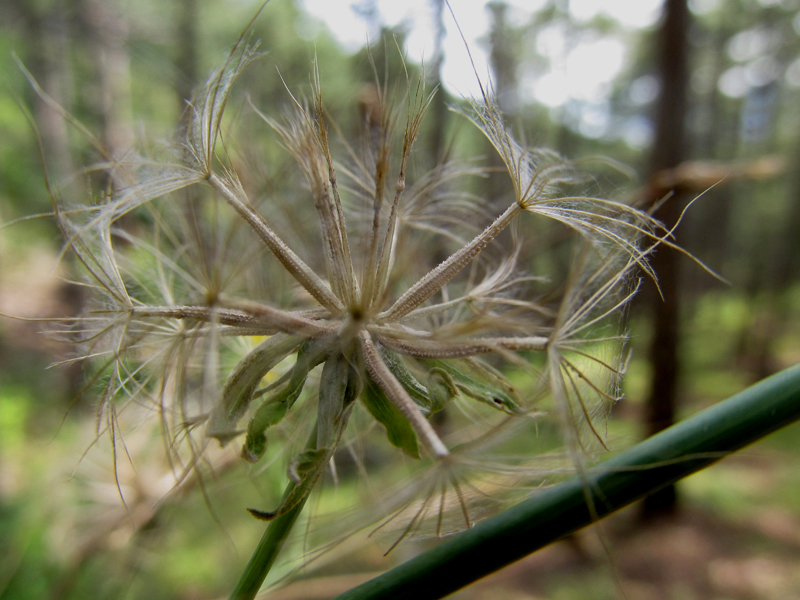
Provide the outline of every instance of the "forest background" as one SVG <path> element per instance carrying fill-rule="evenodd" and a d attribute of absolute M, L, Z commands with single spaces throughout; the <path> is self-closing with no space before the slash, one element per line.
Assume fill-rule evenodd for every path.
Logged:
<path fill-rule="evenodd" d="M 615 184 L 615 196 L 628 199 L 672 225 L 688 202 L 700 195 L 677 230 L 677 242 L 728 281 L 723 284 L 674 251 L 660 250 L 653 259 L 662 294 L 648 281 L 628 312 L 631 354 L 623 401 L 615 408 L 608 428 L 618 450 L 799 360 L 800 346 L 800 4 L 794 0 L 670 0 L 632 17 L 623 2 L 543 1 L 452 6 L 473 16 L 461 24 L 473 40 L 478 69 L 491 74 L 502 109 L 527 139 L 574 159 L 600 155 L 628 166 L 635 175 Z M 173 491 L 157 456 L 164 451 L 158 443 L 131 448 L 138 470 L 122 473 L 128 509 L 120 502 L 107 443 L 92 446 L 95 416 L 92 395 L 79 395 L 85 376 L 69 345 L 43 333 L 42 322 L 1 319 L 0 324 L 0 557 L 0 598 L 215 598 L 225 596 L 263 527 L 240 513 L 243 494 L 259 505 L 262 492 L 240 465 L 223 465 L 214 481 L 200 482 L 207 492 Z M 0 313 L 28 318 L 71 317 L 85 302 L 69 260 L 59 261 L 61 235 L 51 219 L 16 220 L 51 210 L 36 139 L 25 112 L 36 119 L 52 180 L 71 178 L 90 160 L 86 143 L 33 89 L 14 60 L 16 56 L 44 90 L 113 150 L 169 136 L 193 90 L 222 59 L 257 7 L 251 2 L 227 0 L 174 0 L 168 3 L 85 0 L 8 0 L 0 5 L 0 223 Z M 606 530 L 615 568 L 595 536 L 582 533 L 457 594 L 459 598 L 615 597 L 614 572 L 634 598 L 787 598 L 800 596 L 800 468 L 795 427 L 783 431 L 613 519 Z M 288 99 L 274 66 L 291 85 L 305 87 L 315 50 L 328 103 L 355 122 L 369 100 L 374 75 L 367 54 L 366 31 L 376 64 L 400 64 L 393 39 L 408 52 L 409 69 L 418 70 L 420 29 L 430 33 L 424 64 L 431 85 L 441 84 L 418 146 L 431 158 L 448 151 L 454 140 L 493 162 L 489 146 L 446 109 L 472 90 L 459 36 L 442 1 L 421 2 L 410 19 L 388 15 L 381 2 L 339 3 L 355 27 L 322 21 L 313 3 L 273 0 L 252 29 L 270 55 L 244 74 L 241 85 L 258 107 L 282 107 Z M 334 559 L 273 596 L 277 598 L 328 598 L 420 550 L 425 544 L 389 555 L 363 550 L 345 563 Z M 553 266 L 568 260 L 559 245 L 562 230 L 546 230 Z M 508 193 L 501 178 L 489 177 L 479 192 L 491 199 Z M 668 61 L 661 60 L 661 40 L 669 40 Z M 277 176 L 278 165 L 264 165 L 266 177 Z"/>

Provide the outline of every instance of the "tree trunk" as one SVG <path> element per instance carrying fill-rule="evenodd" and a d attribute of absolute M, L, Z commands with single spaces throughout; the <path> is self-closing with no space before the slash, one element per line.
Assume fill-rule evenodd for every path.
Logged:
<path fill-rule="evenodd" d="M 444 0 L 430 0 L 430 5 L 432 10 L 435 39 L 434 54 L 431 63 L 431 71 L 429 80 L 432 86 L 438 86 L 438 90 L 430 108 L 432 127 L 428 140 L 430 157 L 433 162 L 437 163 L 443 160 L 444 141 L 448 111 L 445 100 L 445 92 L 442 84 L 441 75 L 444 59 L 443 45 L 446 32 L 444 21 Z"/>
<path fill-rule="evenodd" d="M 95 60 L 95 65 L 99 86 L 99 94 L 94 107 L 102 121 L 103 129 L 102 140 L 108 153 L 115 158 L 120 158 L 130 151 L 134 142 L 132 122 L 130 59 L 128 49 L 128 27 L 125 21 L 116 11 L 114 6 L 97 0 L 82 0 L 81 5 L 82 14 L 89 32 L 89 41 L 91 53 Z"/>
<path fill-rule="evenodd" d="M 517 90 L 516 67 L 517 60 L 509 39 L 510 32 L 506 21 L 508 5 L 502 1 L 492 1 L 486 7 L 491 12 L 490 45 L 490 64 L 492 75 L 493 94 L 501 110 L 507 119 L 513 121 L 517 114 Z M 487 196 L 491 205 L 496 207 L 507 206 L 503 198 L 510 190 L 505 173 L 504 163 L 494 148 L 489 148 L 489 175 L 487 179 Z"/>
<path fill-rule="evenodd" d="M 32 74 L 44 91 L 59 105 L 68 111 L 72 110 L 73 74 L 69 51 L 70 35 L 67 14 L 68 8 L 63 1 L 56 1 L 47 10 L 24 4 L 20 5 L 27 36 L 30 42 L 25 60 Z M 34 113 L 41 136 L 50 178 L 60 185 L 77 171 L 69 145 L 67 122 L 57 110 L 37 95 L 34 99 Z M 73 194 L 77 197 L 83 196 L 81 190 L 64 189 L 61 194 Z"/>
<path fill-rule="evenodd" d="M 198 49 L 197 45 L 198 13 L 198 0 L 178 0 L 177 4 L 176 31 L 177 48 L 175 90 L 179 104 L 179 109 L 182 114 L 188 102 L 191 101 L 194 88 L 198 83 Z"/>
<path fill-rule="evenodd" d="M 651 175 L 675 167 L 682 162 L 685 154 L 684 116 L 686 112 L 688 80 L 688 50 L 687 35 L 690 22 L 687 0 L 665 0 L 662 25 L 658 37 L 657 65 L 661 83 L 661 94 L 657 105 L 655 141 L 651 162 Z M 646 406 L 646 428 L 649 436 L 673 424 L 675 419 L 679 378 L 680 302 L 678 253 L 662 247 L 653 255 L 651 263 L 657 275 L 662 298 L 656 293 L 650 293 L 653 319 L 653 337 L 649 354 L 652 367 L 651 389 Z M 643 505 L 643 517 L 648 518 L 675 512 L 677 508 L 677 497 L 675 486 L 671 485 L 645 498 Z M 657 215 L 669 228 L 678 220 L 683 202 L 677 193 L 664 204 Z"/>

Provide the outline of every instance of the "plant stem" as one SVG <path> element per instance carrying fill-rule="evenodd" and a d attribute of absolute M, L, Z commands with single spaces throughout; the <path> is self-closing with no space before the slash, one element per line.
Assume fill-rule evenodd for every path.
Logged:
<path fill-rule="evenodd" d="M 228 600 L 253 600 L 258 592 L 281 550 L 304 506 L 308 497 L 308 492 L 298 503 L 285 513 L 271 520 L 231 595 Z M 317 429 L 315 425 L 306 445 L 307 449 L 317 448 Z M 292 480 L 284 491 L 283 500 L 295 493 L 296 489 L 300 484 Z"/>
<path fill-rule="evenodd" d="M 306 495 L 300 502 L 286 513 L 271 521 L 231 595 L 229 600 L 253 600 L 258 592 L 282 548 L 297 519 L 302 511 L 308 496 Z M 291 483 L 287 488 L 285 495 L 289 494 L 295 485 Z"/>
<path fill-rule="evenodd" d="M 760 382 L 738 394 L 671 427 L 580 475 L 547 489 L 514 507 L 463 532 L 437 547 L 339 596 L 336 600 L 375 600 L 384 598 L 421 600 L 441 598 L 643 497 L 707 466 L 735 451 L 800 418 L 800 363 Z"/>

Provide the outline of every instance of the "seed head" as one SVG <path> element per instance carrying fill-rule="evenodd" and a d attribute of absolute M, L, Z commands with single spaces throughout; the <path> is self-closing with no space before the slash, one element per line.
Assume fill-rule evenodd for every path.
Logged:
<path fill-rule="evenodd" d="M 294 486 L 274 511 L 252 511 L 267 520 L 288 512 L 304 499 L 343 442 L 359 438 L 347 422 L 377 421 L 391 444 L 408 457 L 430 461 L 434 476 L 421 478 L 422 498 L 397 494 L 393 514 L 409 516 L 400 537 L 414 533 L 429 512 L 438 514 L 438 534 L 458 527 L 443 517 L 453 505 L 464 527 L 486 513 L 487 499 L 554 470 L 552 455 L 489 461 L 485 448 L 506 442 L 511 433 L 554 413 L 572 451 L 589 450 L 594 439 L 605 445 L 601 421 L 619 397 L 620 314 L 633 292 L 628 282 L 660 238 L 658 222 L 627 205 L 609 200 L 564 195 L 563 188 L 580 180 L 576 167 L 551 151 L 524 147 L 508 130 L 490 93 L 460 112 L 484 133 L 505 163 L 515 196 L 496 217 L 472 189 L 483 171 L 475 161 L 442 161 L 427 167 L 412 159 L 421 124 L 434 92 L 405 74 L 405 101 L 396 102 L 390 89 L 379 88 L 379 134 L 363 144 L 346 141 L 326 111 L 316 63 L 309 100 L 287 93 L 288 112 L 276 117 L 250 105 L 296 164 L 297 173 L 283 166 L 288 178 L 265 193 L 247 166 L 247 154 L 227 151 L 253 141 L 226 129 L 224 111 L 239 73 L 258 56 L 255 46 L 239 46 L 194 99 L 177 143 L 158 157 L 128 157 L 105 166 L 116 174 L 117 189 L 85 206 L 55 206 L 68 245 L 83 265 L 96 295 L 80 326 L 87 357 L 100 362 L 101 412 L 114 432 L 120 398 L 154 406 L 164 426 L 168 451 L 175 464 L 193 468 L 209 439 L 238 446 L 245 461 L 260 462 L 274 438 L 293 437 L 304 422 L 308 440 L 289 460 L 288 476 Z M 533 220 L 553 218 L 581 233 L 565 285 L 536 275 L 525 233 Z M 455 406 L 464 410 L 445 436 L 430 418 Z M 486 468 L 496 474 L 487 485 Z M 440 507 L 427 510 L 436 496 Z M 514 239 L 497 239 L 509 230 Z"/>

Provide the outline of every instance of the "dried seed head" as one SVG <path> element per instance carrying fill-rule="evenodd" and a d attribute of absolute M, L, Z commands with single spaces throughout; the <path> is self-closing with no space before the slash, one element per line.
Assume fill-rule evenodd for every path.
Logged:
<path fill-rule="evenodd" d="M 329 128 L 339 131 L 325 109 L 316 63 L 310 102 L 288 95 L 291 112 L 280 120 L 253 106 L 295 162 L 307 185 L 276 192 L 260 204 L 252 178 L 221 145 L 223 114 L 239 73 L 257 57 L 256 48 L 239 45 L 220 71 L 211 76 L 190 107 L 188 125 L 168 161 L 130 158 L 112 165 L 118 181 L 127 182 L 94 206 L 56 208 L 67 243 L 84 266 L 97 298 L 82 325 L 87 357 L 97 361 L 104 380 L 102 399 L 109 430 L 116 431 L 118 397 L 152 404 L 165 428 L 167 446 L 175 464 L 195 466 L 208 438 L 242 446 L 242 455 L 252 463 L 260 460 L 275 441 L 309 431 L 307 445 L 289 451 L 292 491 L 275 511 L 258 511 L 260 518 L 272 518 L 296 508 L 329 464 L 338 445 L 360 438 L 355 425 L 377 420 L 390 443 L 408 457 L 420 458 L 420 446 L 428 453 L 434 472 L 408 488 L 423 496 L 403 500 L 389 511 L 407 518 L 400 537 L 414 534 L 430 518 L 439 522 L 438 535 L 465 526 L 552 471 L 553 458 L 529 453 L 504 463 L 485 449 L 507 445 L 513 436 L 527 449 L 547 405 L 573 447 L 588 450 L 591 437 L 606 445 L 600 422 L 618 397 L 620 313 L 632 295 L 628 281 L 660 239 L 658 222 L 628 206 L 609 200 L 560 196 L 563 186 L 577 181 L 576 168 L 549 150 L 526 148 L 511 136 L 491 95 L 461 112 L 486 135 L 506 165 L 516 196 L 499 216 L 492 215 L 470 185 L 483 172 L 473 161 L 449 162 L 411 169 L 411 156 L 432 95 L 406 74 L 406 103 L 393 103 L 387 90 L 378 85 L 379 141 L 361 153 L 345 139 L 329 139 Z M 523 233 L 531 213 L 567 224 L 583 236 L 563 292 L 533 271 Z M 451 417 L 448 437 L 431 424 L 430 416 L 460 406 L 464 415 Z M 520 228 L 509 251 L 497 240 L 513 223 Z M 129 230 L 119 219 L 133 211 L 146 225 Z M 285 214 L 297 215 L 301 232 L 286 227 Z M 488 488 L 479 482 L 487 470 L 495 474 Z M 244 147 L 255 133 L 250 129 L 237 142 Z M 404 131 L 395 144 L 394 129 L 404 122 Z"/>

